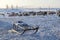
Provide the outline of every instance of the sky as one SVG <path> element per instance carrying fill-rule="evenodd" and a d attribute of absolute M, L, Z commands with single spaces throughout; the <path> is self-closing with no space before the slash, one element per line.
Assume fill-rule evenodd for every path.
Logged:
<path fill-rule="evenodd" d="M 14 8 L 15 7 L 17 7 L 15 6 L 26 8 L 50 8 L 48 7 L 53 8 L 60 8 L 60 4 L 59 6 L 60 2 L 60 0 L 0 0 L 0 8 L 6 8 L 6 5 L 10 6 L 9 7 L 10 9 L 12 4 Z"/>

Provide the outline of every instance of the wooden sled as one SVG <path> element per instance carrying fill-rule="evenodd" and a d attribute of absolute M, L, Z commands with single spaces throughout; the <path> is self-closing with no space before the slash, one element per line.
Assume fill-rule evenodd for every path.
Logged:
<path fill-rule="evenodd" d="M 35 26 L 31 26 L 27 24 L 23 23 L 14 23 L 13 25 L 13 29 L 16 31 L 22 33 L 20 34 L 24 34 L 26 31 L 35 30 L 34 34 L 37 33 L 37 32 L 39 28 L 39 26 L 33 27 Z"/>

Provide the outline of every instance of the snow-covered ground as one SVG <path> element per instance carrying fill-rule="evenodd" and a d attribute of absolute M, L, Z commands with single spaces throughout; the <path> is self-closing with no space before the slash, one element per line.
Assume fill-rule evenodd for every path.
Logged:
<path fill-rule="evenodd" d="M 60 40 L 60 17 L 58 17 L 58 16 L 54 14 L 55 15 L 50 15 L 42 16 L 44 15 L 36 16 L 24 16 L 18 17 L 6 18 L 7 17 L 3 18 L 0 18 L 0 40 Z M 26 23 L 30 25 L 39 25 L 40 28 L 39 29 L 37 33 L 35 34 L 29 34 L 27 31 L 26 33 L 22 35 L 15 33 L 7 32 L 12 29 L 12 25 L 13 21 L 18 21 L 16 20 L 21 20 Z"/>

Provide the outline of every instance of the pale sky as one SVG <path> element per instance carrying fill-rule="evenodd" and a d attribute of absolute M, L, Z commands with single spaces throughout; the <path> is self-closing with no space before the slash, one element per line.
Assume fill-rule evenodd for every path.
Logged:
<path fill-rule="evenodd" d="M 51 7 L 54 8 L 60 8 L 60 0 L 0 0 L 0 8 L 6 8 L 6 6 L 7 4 L 10 8 L 12 4 L 15 8 L 17 4 L 19 7 L 28 8 L 37 8 L 41 7 L 44 8 L 42 7 L 47 8 Z"/>

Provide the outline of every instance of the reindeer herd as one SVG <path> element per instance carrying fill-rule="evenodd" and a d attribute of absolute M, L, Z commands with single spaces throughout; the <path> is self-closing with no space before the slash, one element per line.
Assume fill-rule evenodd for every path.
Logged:
<path fill-rule="evenodd" d="M 39 12 L 34 11 L 30 11 L 26 12 L 28 11 L 22 12 L 6 12 L 7 15 L 10 16 L 33 16 L 44 15 L 50 15 L 57 14 L 60 18 L 60 10 L 56 10 L 58 11 L 37 11 Z M 1 15 L 5 16 L 5 13 L 1 13 L 0 14 Z"/>
<path fill-rule="evenodd" d="M 29 16 L 33 15 L 31 16 L 40 15 L 46 15 L 50 14 L 48 15 L 52 14 L 56 14 L 56 12 L 54 11 L 42 11 L 36 12 L 32 11 L 30 12 L 22 12 L 14 13 L 16 12 L 6 13 L 10 16 Z"/>

